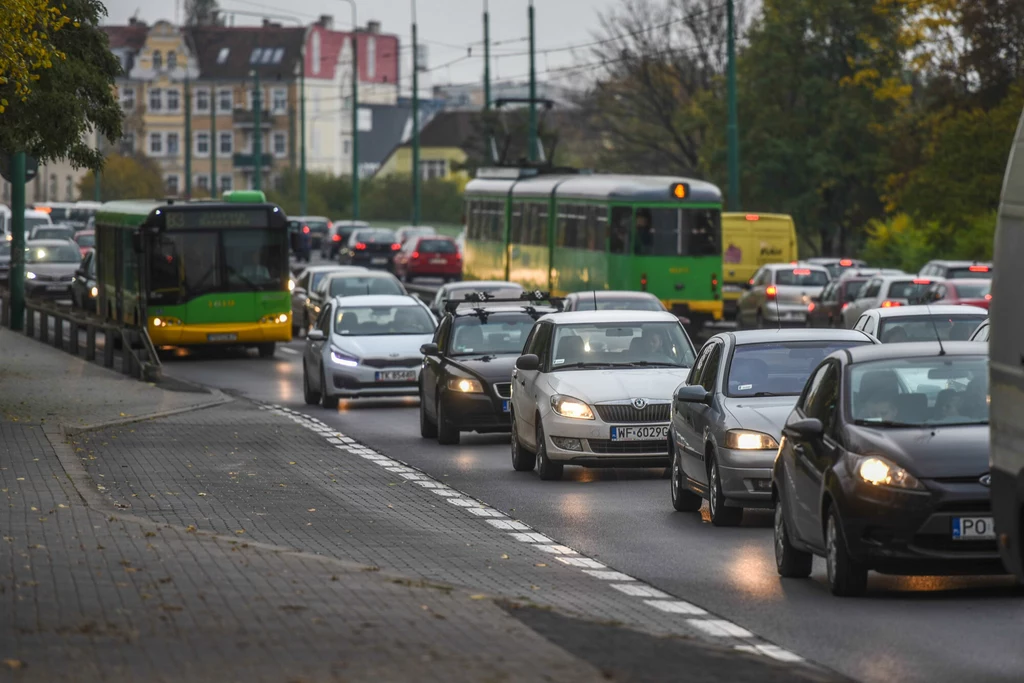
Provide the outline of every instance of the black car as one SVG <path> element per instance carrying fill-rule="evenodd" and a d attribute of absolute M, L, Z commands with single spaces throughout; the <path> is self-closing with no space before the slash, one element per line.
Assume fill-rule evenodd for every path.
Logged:
<path fill-rule="evenodd" d="M 435 333 L 433 342 L 421 348 L 424 358 L 420 379 L 420 429 L 422 438 L 436 438 L 440 444 L 459 444 L 461 431 L 486 433 L 511 431 L 509 414 L 512 371 L 534 322 L 543 315 L 561 310 L 561 301 L 548 299 L 541 293 L 524 293 L 516 298 L 493 298 L 473 293 L 463 301 L 450 301 L 445 304 L 445 314 Z"/>
<path fill-rule="evenodd" d="M 337 258 L 340 251 L 347 243 L 353 232 L 358 229 L 365 229 L 370 227 L 369 223 L 362 221 L 342 220 L 331 223 L 328 231 L 321 242 L 320 247 L 320 253 L 322 258 L 333 261 Z"/>
<path fill-rule="evenodd" d="M 79 268 L 75 272 L 71 287 L 71 298 L 73 307 L 95 313 L 97 312 L 97 298 L 98 294 L 96 253 L 94 249 L 89 249 L 82 258 Z"/>
<path fill-rule="evenodd" d="M 344 265 L 356 265 L 381 269 L 392 270 L 394 257 L 402 247 L 392 230 L 375 228 L 368 229 L 358 229 L 352 232 L 345 247 L 339 251 L 339 262 Z"/>
<path fill-rule="evenodd" d="M 830 592 L 842 596 L 860 595 L 866 588 L 868 570 L 891 574 L 930 575 L 1004 573 L 993 528 L 989 484 L 988 367 L 985 349 L 968 342 L 924 343 L 852 347 L 829 355 L 813 372 L 785 426 L 771 479 L 775 503 L 774 544 L 778 573 L 784 577 L 804 578 L 811 573 L 812 555 L 825 556 Z"/>

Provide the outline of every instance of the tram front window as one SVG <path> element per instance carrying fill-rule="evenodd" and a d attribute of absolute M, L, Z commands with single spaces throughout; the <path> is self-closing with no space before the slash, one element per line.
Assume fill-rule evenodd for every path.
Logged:
<path fill-rule="evenodd" d="M 634 246 L 636 255 L 655 256 L 713 256 L 719 254 L 720 215 L 717 211 L 708 209 L 695 209 L 641 208 L 636 211 L 635 226 L 636 230 Z"/>

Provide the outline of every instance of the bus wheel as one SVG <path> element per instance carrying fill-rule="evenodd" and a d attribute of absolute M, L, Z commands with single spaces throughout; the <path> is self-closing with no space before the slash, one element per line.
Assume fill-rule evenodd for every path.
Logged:
<path fill-rule="evenodd" d="M 260 358 L 271 358 L 274 356 L 276 348 L 276 343 L 267 343 L 263 344 L 259 344 L 257 347 Z"/>

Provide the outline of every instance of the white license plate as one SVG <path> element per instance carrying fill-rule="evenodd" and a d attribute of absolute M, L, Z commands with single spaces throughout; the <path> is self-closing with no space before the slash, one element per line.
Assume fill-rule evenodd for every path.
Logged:
<path fill-rule="evenodd" d="M 668 432 L 668 425 L 655 425 L 651 426 L 617 426 L 611 427 L 611 435 L 610 437 L 612 441 L 630 441 L 667 440 Z"/>
<path fill-rule="evenodd" d="M 380 382 L 411 382 L 416 380 L 416 375 L 415 371 L 409 370 L 379 371 L 375 373 L 375 381 Z"/>
<path fill-rule="evenodd" d="M 237 333 L 217 333 L 215 334 L 208 334 L 208 341 L 212 342 L 216 342 L 237 341 Z"/>
<path fill-rule="evenodd" d="M 430 260 L 430 264 L 440 265 L 442 264 L 446 264 L 447 260 L 443 258 L 436 258 Z"/>
<path fill-rule="evenodd" d="M 952 523 L 952 540 L 994 540 L 996 536 L 992 517 L 954 517 Z"/>
<path fill-rule="evenodd" d="M 380 258 L 372 258 L 371 260 L 371 264 L 376 265 L 382 265 L 387 263 L 387 259 L 382 257 Z"/>
<path fill-rule="evenodd" d="M 46 291 L 62 291 L 67 289 L 67 287 L 60 285 L 46 285 Z"/>

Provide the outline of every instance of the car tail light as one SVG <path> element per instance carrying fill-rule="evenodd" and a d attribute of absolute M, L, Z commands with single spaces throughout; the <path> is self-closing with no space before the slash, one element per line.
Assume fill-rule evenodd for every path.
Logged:
<path fill-rule="evenodd" d="M 310 229 L 308 225 L 307 226 L 303 226 L 303 232 L 304 234 L 308 234 L 310 233 Z"/>
<path fill-rule="evenodd" d="M 850 306 L 850 302 L 846 302 L 842 304 L 841 310 L 844 311 Z"/>
<path fill-rule="evenodd" d="M 992 294 L 986 294 L 985 293 L 984 298 L 986 301 L 991 301 L 992 299 Z"/>
<path fill-rule="evenodd" d="M 774 299 L 777 294 L 777 287 L 773 285 L 766 286 L 765 295 L 770 299 Z"/>
<path fill-rule="evenodd" d="M 391 248 L 392 251 L 396 251 L 400 250 L 402 245 L 398 243 L 392 243 Z"/>
<path fill-rule="evenodd" d="M 642 292 L 647 290 L 648 280 L 647 275 L 645 272 L 641 277 L 640 283 Z"/>
<path fill-rule="evenodd" d="M 414 251 L 411 256 L 413 260 L 414 259 L 415 260 L 420 258 L 420 254 L 418 251 Z"/>
<path fill-rule="evenodd" d="M 808 304 L 808 313 L 810 313 L 814 311 L 816 306 L 815 303 L 812 302 Z"/>
<path fill-rule="evenodd" d="M 990 268 L 987 266 L 977 265 L 973 265 L 969 267 L 969 272 L 989 272 Z"/>
<path fill-rule="evenodd" d="M 755 214 L 747 214 L 744 218 L 748 221 L 758 221 L 759 219 L 759 215 Z"/>
<path fill-rule="evenodd" d="M 853 263 L 851 259 L 842 259 L 839 261 L 839 265 L 843 267 L 849 267 L 853 265 Z"/>
<path fill-rule="evenodd" d="M 367 246 L 365 243 L 360 242 L 355 245 L 355 249 L 358 250 L 366 250 Z"/>
<path fill-rule="evenodd" d="M 792 271 L 794 275 L 798 275 L 803 276 L 810 275 L 811 273 L 810 269 L 795 269 Z"/>
<path fill-rule="evenodd" d="M 898 307 L 902 305 L 900 302 L 896 301 L 888 300 L 882 301 L 881 307 L 884 308 Z"/>
<path fill-rule="evenodd" d="M 931 280 L 925 279 L 915 279 L 911 282 L 916 285 L 928 285 L 932 284 Z"/>
<path fill-rule="evenodd" d="M 717 273 L 711 273 L 711 287 L 713 299 L 718 300 L 719 298 L 719 282 Z"/>
<path fill-rule="evenodd" d="M 332 241 L 336 242 L 340 242 L 342 237 L 338 234 L 334 234 L 333 236 L 332 234 Z"/>

